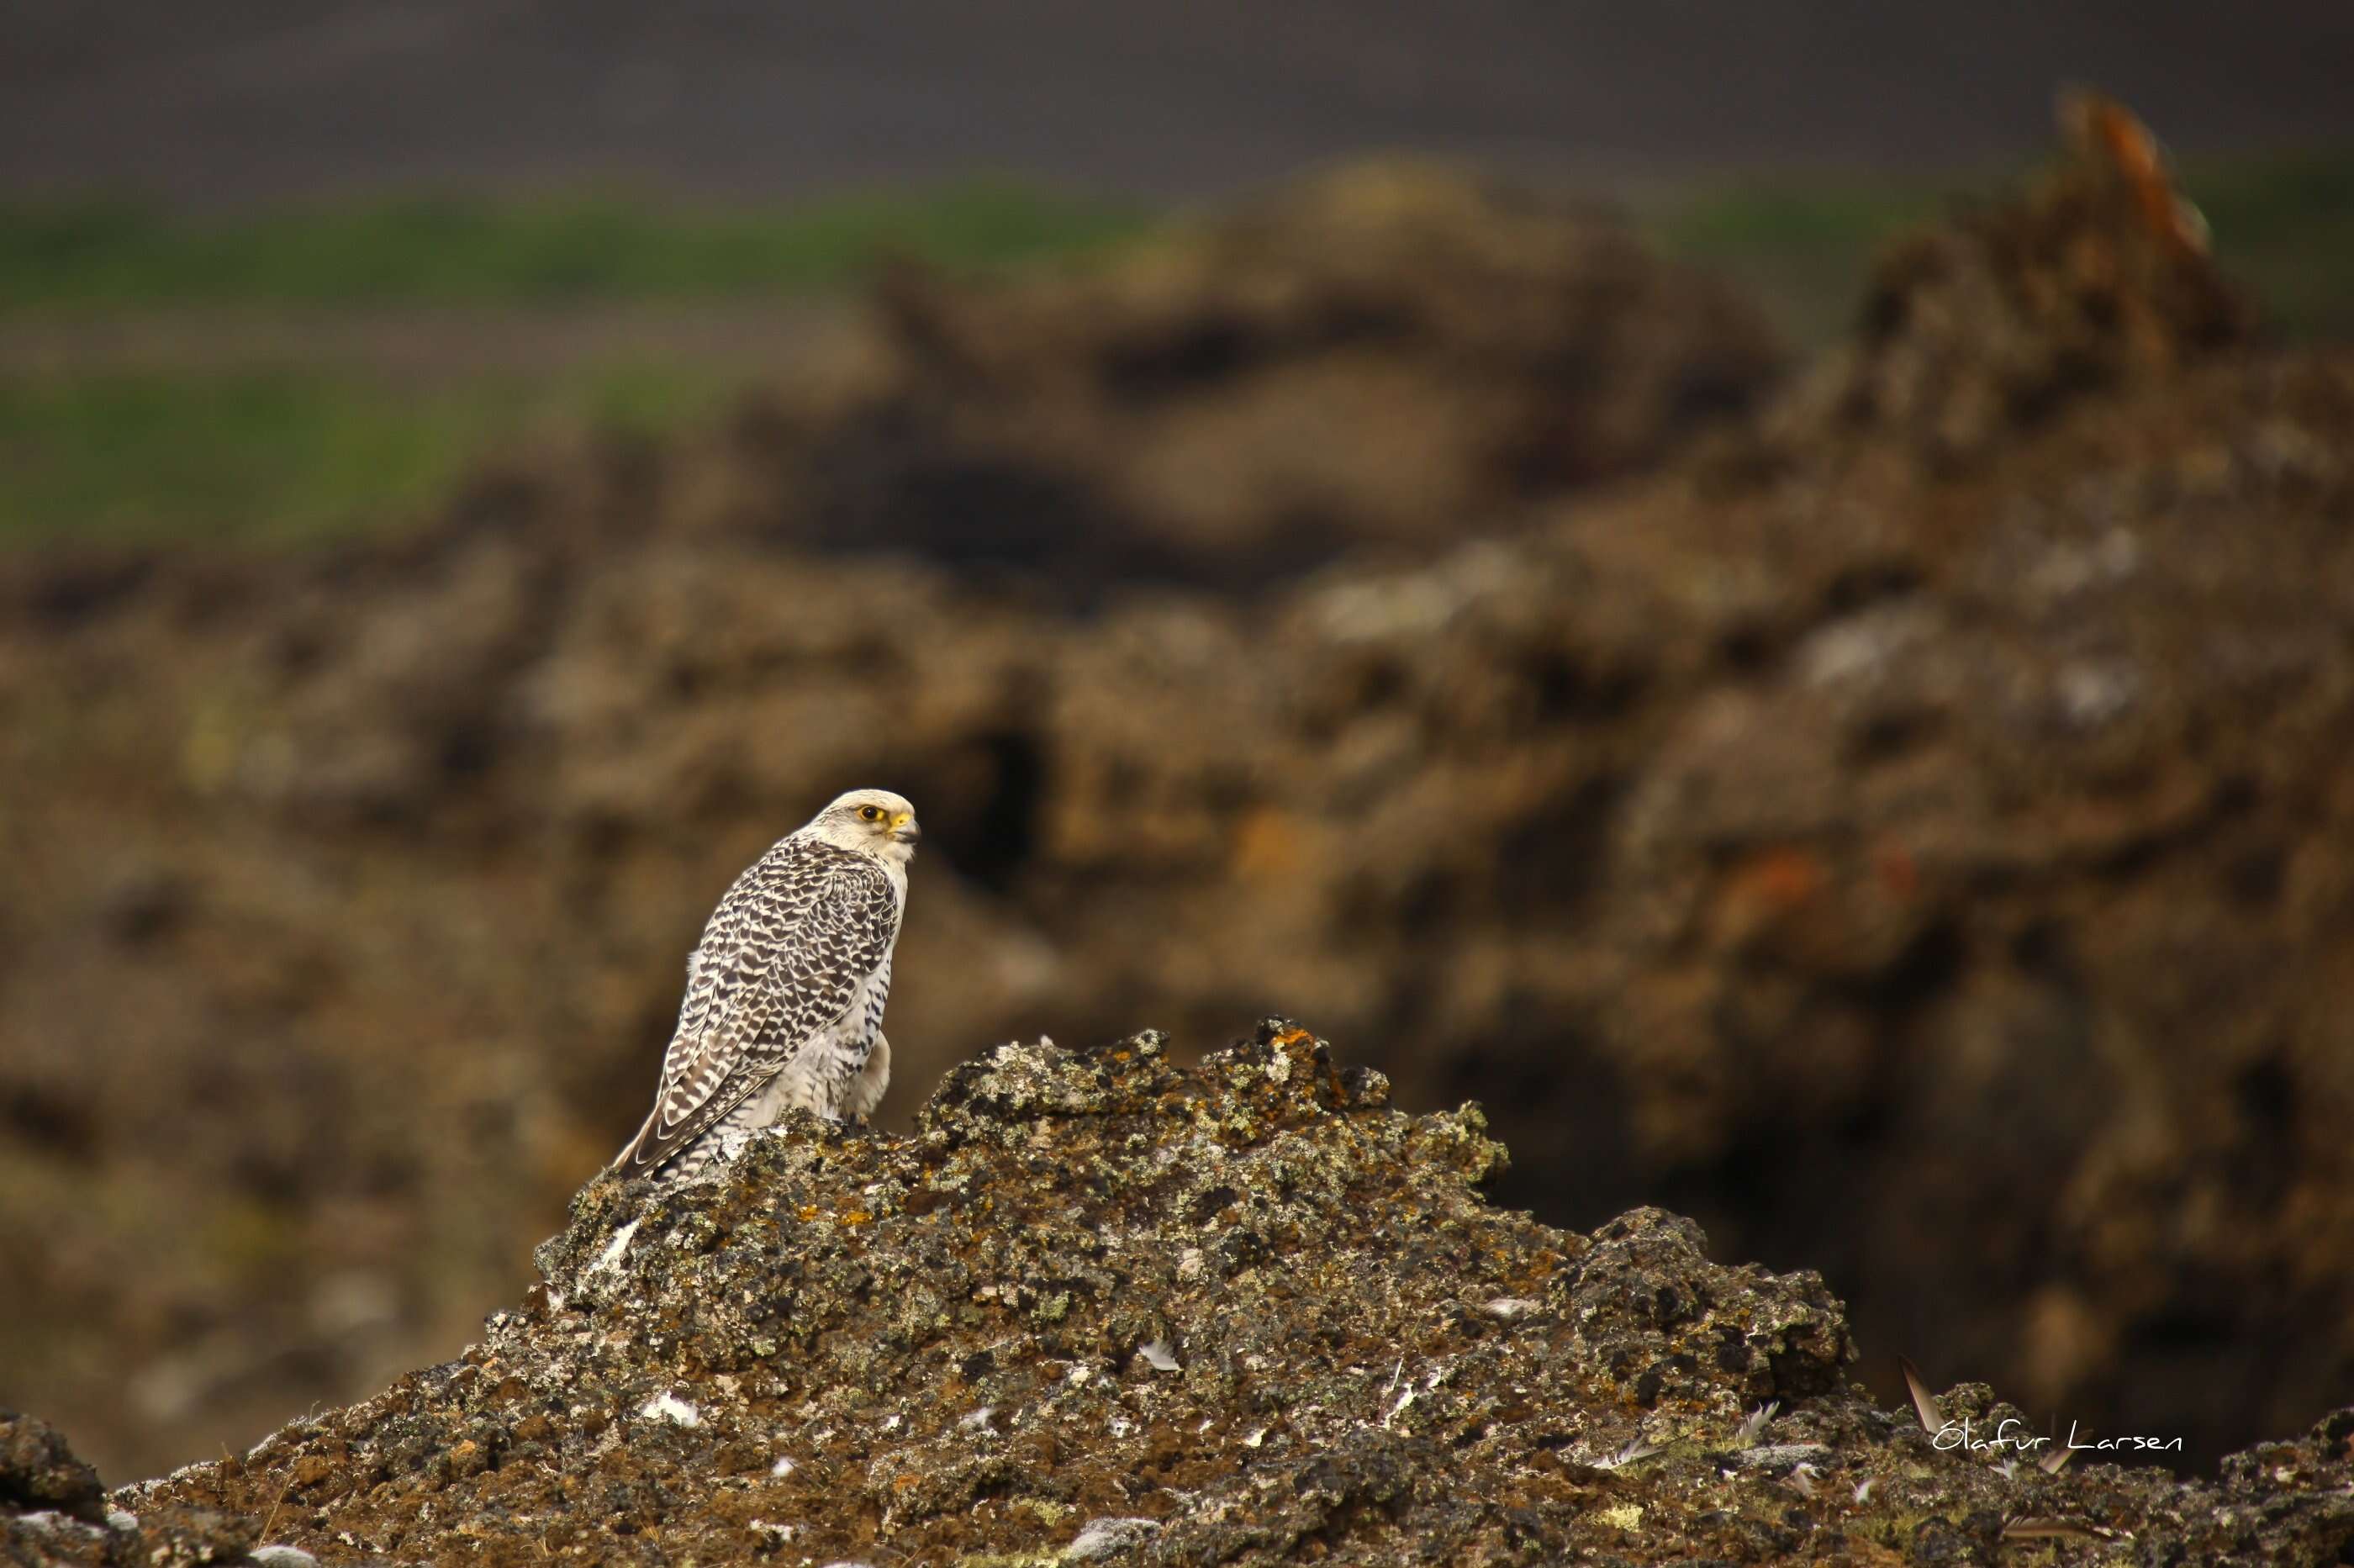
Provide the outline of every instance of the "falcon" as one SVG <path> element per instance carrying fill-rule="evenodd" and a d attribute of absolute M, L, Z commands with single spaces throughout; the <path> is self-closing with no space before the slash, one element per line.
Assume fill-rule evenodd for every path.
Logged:
<path fill-rule="evenodd" d="M 712 914 L 687 963 L 687 983 L 676 1027 L 664 1056 L 653 1109 L 610 1169 L 668 1181 L 691 1179 L 736 1154 L 752 1135 L 798 1107 L 832 1119 L 870 1114 L 888 1084 L 889 1048 L 881 1028 L 907 889 L 907 869 L 921 834 L 911 802 L 889 790 L 856 789 L 838 797 L 804 826 L 779 842 L 738 877 Z"/>

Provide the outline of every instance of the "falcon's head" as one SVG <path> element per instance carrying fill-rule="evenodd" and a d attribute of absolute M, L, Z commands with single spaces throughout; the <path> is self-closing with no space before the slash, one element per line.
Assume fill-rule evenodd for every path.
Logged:
<path fill-rule="evenodd" d="M 813 819 L 809 829 L 816 836 L 834 846 L 903 863 L 912 858 L 921 832 L 912 805 L 906 798 L 887 790 L 867 789 L 850 791 L 837 798 Z"/>

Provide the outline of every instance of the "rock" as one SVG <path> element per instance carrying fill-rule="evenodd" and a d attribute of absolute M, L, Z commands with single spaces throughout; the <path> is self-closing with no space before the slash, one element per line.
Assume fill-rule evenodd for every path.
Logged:
<path fill-rule="evenodd" d="M 208 1510 L 160 1503 L 138 1515 L 110 1506 L 95 1469 L 76 1457 L 62 1436 L 44 1422 L 15 1412 L 0 1411 L 0 1562 L 36 1568 L 50 1564 L 111 1568 L 127 1562 L 168 1568 L 211 1563 L 232 1564 L 255 1561 L 245 1553 L 255 1534 L 250 1524 Z"/>
<path fill-rule="evenodd" d="M 95 1469 L 75 1457 L 61 1435 L 37 1418 L 0 1410 L 0 1508 L 24 1512 L 55 1512 L 86 1523 L 104 1523 L 103 1490 Z"/>
<path fill-rule="evenodd" d="M 1063 1562 L 1087 1562 L 1127 1552 L 1145 1542 L 1162 1527 L 1160 1520 L 1147 1518 L 1108 1518 L 1090 1520 L 1061 1552 Z"/>
<path fill-rule="evenodd" d="M 2058 1472 L 1946 1449 L 1842 1381 L 1854 1354 L 1842 1308 L 1816 1277 L 1712 1264 L 1691 1221 L 1645 1209 L 1584 1236 L 1488 1203 L 1480 1182 L 1504 1166 L 1473 1107 L 1419 1118 L 1387 1107 L 1307 1029 L 1269 1019 L 1248 1039 L 1182 1070 L 1150 1033 L 1082 1051 L 1009 1044 L 956 1069 L 906 1136 L 795 1119 L 708 1180 L 665 1189 L 599 1176 L 539 1255 L 543 1285 L 457 1361 L 407 1376 L 370 1402 L 291 1423 L 242 1458 L 193 1467 L 116 1495 L 142 1517 L 273 1519 L 281 1544 L 320 1559 L 729 1561 L 785 1550 L 808 1562 L 1362 1563 L 1989 1560 L 2005 1539 L 2130 1544 L 2137 1561 L 2313 1562 L 2354 1540 L 2346 1412 L 2303 1441 L 2257 1450 L 2209 1487 L 2091 1462 Z M 1503 1320 L 1465 1304 L 1501 1299 L 1539 1304 Z M 1175 1373 L 1136 1359 L 1152 1342 L 1174 1348 Z"/>
<path fill-rule="evenodd" d="M 1797 451 L 1828 439 L 1893 435 L 1921 462 L 1947 471 L 1981 462 L 2003 444 L 2087 394 L 2160 378 L 2247 341 L 2253 309 L 2212 260 L 2203 218 L 2176 192 L 2151 133 L 2121 105 L 2093 93 L 2075 93 L 2061 101 L 2070 154 L 2020 201 L 1967 215 L 1891 246 L 1875 270 L 1853 340 L 1817 366 L 1763 423 Z"/>

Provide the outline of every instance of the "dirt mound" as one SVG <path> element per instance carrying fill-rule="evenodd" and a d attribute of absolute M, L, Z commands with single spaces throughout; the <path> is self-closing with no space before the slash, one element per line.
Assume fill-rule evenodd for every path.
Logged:
<path fill-rule="evenodd" d="M 1342 1068 L 1307 1031 L 1274 1020 L 1192 1073 L 1172 1069 L 1151 1033 L 1083 1053 L 1008 1044 L 952 1070 L 907 1137 L 854 1135 L 801 1118 L 709 1182 L 659 1192 L 603 1179 L 580 1194 L 568 1230 L 539 1250 L 545 1281 L 459 1361 L 403 1378 L 371 1402 L 291 1424 L 249 1452 L 117 1495 L 125 1536 L 164 1509 L 264 1521 L 273 1542 L 332 1561 L 837 1561 L 1197 1563 L 1553 1561 L 1606 1552 L 1613 1562 L 1988 1560 L 2005 1539 L 2133 1546 L 2144 1561 L 2319 1562 L 2354 1540 L 2345 1411 L 2303 1443 L 2251 1455 L 2217 1488 L 2091 1463 L 2050 1475 L 2008 1448 L 1957 1452 L 1842 1385 L 1853 1346 L 1820 1277 L 1711 1264 L 1691 1222 L 1641 1209 L 1585 1237 L 1486 1204 L 1476 1189 L 1504 1164 L 1476 1111 L 1412 1118 L 1390 1108 L 1380 1075 Z M 1982 1388 L 1957 1389 L 1942 1415 L 1987 1435 L 2028 1429 Z"/>
<path fill-rule="evenodd" d="M 2248 338 L 2252 308 L 2213 266 L 2204 219 L 2174 191 L 2151 135 L 2124 107 L 2094 93 L 2075 93 L 2061 105 L 2073 154 L 2013 203 L 1908 237 L 1889 250 L 1872 279 L 1852 341 L 1825 356 L 1766 423 L 1766 432 L 1797 456 L 1857 436 L 1893 445 L 1935 469 L 1966 468 L 2075 399 L 2165 377 Z"/>
<path fill-rule="evenodd" d="M 905 790 L 928 827 L 890 1015 L 900 1087 L 888 1115 L 979 1037 L 1116 1038 L 1147 1017 L 1211 1039 L 1236 1014 L 1299 1008 L 1359 1043 L 1425 1103 L 1478 1096 L 1522 1156 L 1501 1190 L 1566 1220 L 1663 1200 L 1699 1215 L 1738 1255 L 1821 1266 L 1854 1303 L 1866 1344 L 1987 1372 L 2046 1414 L 2189 1440 L 2194 1458 L 2354 1400 L 2354 810 L 2332 737 L 2354 732 L 2354 355 L 2264 355 L 2230 341 L 2212 287 L 2134 282 L 2204 266 L 2115 188 L 2113 157 L 1933 243 L 1952 260 L 1873 344 L 1874 362 L 1979 375 L 1929 301 L 2078 297 L 2036 258 L 2115 257 L 2115 309 L 2062 313 L 2107 372 L 2064 376 L 1925 461 L 1920 421 L 1901 411 L 1812 429 L 1810 393 L 1666 475 L 1511 516 L 1395 514 L 1503 536 L 1383 570 L 1359 562 L 1247 599 L 1115 593 L 1087 617 L 887 551 L 811 553 L 801 529 L 813 437 L 773 411 L 677 450 L 605 449 L 484 477 L 440 528 L 281 562 L 163 556 L 0 567 L 0 836 L 26 894 L 0 911 L 0 1248 L 38 1287 L 0 1315 L 9 1397 L 61 1419 L 110 1469 L 137 1474 L 349 1395 L 456 1344 L 642 1113 L 681 961 L 729 878 L 846 783 Z M 959 429 L 997 407 L 1062 407 L 1106 360 L 1093 328 L 1059 324 L 1044 295 L 949 306 L 947 332 L 1015 391 L 928 391 L 886 366 L 890 397 L 950 399 Z M 1468 282 L 1426 294 L 1469 323 L 1465 364 L 1517 353 L 1476 307 L 1532 299 L 1462 259 Z M 1248 333 L 1277 339 L 1322 310 L 1275 291 Z M 1281 483 L 1214 529 L 1247 555 Z M 1108 398 L 1106 451 L 1147 429 Z M 940 515 L 995 515 L 960 479 Z M 1379 538 L 1393 514 L 1365 500 L 1351 537 Z M 1045 438 L 1008 414 L 992 450 Z"/>
<path fill-rule="evenodd" d="M 1654 466 L 1696 431 L 1744 412 L 1770 389 L 1784 356 L 1755 309 L 1717 285 L 1662 261 L 1622 228 L 1585 211 L 1432 167 L 1374 164 L 1283 191 L 1257 207 L 1182 228 L 1124 257 L 1000 285 L 955 282 L 907 270 L 885 280 L 854 363 L 742 414 L 730 438 L 698 456 L 696 524 L 733 527 L 795 546 L 858 555 L 915 554 L 963 570 L 1023 573 L 1058 592 L 1088 598 L 1119 582 L 1181 581 L 1248 589 L 1368 543 L 1426 551 L 1514 524 L 1524 503 Z"/>

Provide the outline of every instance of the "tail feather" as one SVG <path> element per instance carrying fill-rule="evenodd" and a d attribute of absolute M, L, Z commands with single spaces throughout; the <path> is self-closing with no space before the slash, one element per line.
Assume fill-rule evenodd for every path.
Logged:
<path fill-rule="evenodd" d="M 652 1132 L 661 1108 L 659 1103 L 634 1135 L 606 1168 L 609 1171 L 629 1173 L 636 1164 L 642 1150 L 646 1146 Z"/>

